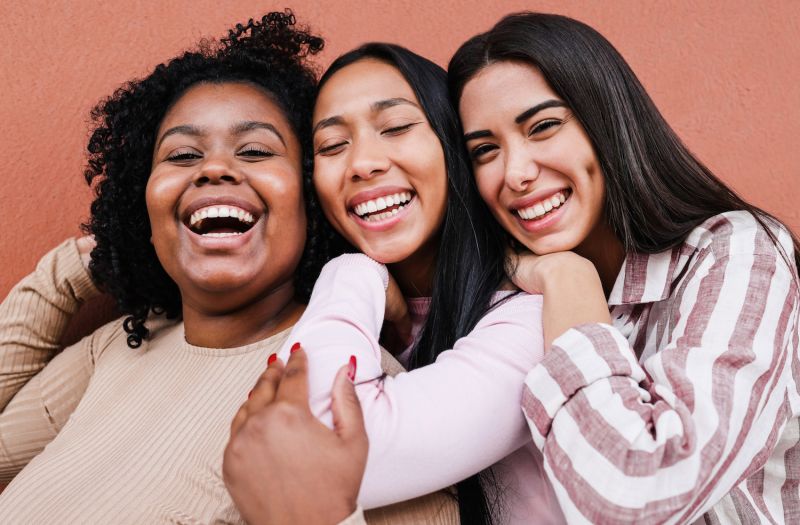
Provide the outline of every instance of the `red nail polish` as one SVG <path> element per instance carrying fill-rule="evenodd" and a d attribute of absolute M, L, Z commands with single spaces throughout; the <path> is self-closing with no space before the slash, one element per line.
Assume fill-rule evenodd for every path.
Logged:
<path fill-rule="evenodd" d="M 277 359 L 277 355 L 274 353 L 270 355 L 267 361 L 268 366 L 273 364 Z"/>
<path fill-rule="evenodd" d="M 356 373 L 357 367 L 357 360 L 355 355 L 351 355 L 348 365 L 348 378 L 352 381 L 354 381 Z"/>
<path fill-rule="evenodd" d="M 290 353 L 293 353 L 299 349 L 300 349 L 301 346 L 299 342 L 295 342 L 292 346 L 290 350 Z"/>

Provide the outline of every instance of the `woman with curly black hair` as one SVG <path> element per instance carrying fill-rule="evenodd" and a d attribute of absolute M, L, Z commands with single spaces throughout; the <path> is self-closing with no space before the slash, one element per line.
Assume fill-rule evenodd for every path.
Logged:
<path fill-rule="evenodd" d="M 322 49 L 322 39 L 296 26 L 293 14 L 274 12 L 231 30 L 226 37 L 160 65 L 146 78 L 127 83 L 93 111 L 96 126 L 90 140 L 86 179 L 97 191 L 87 231 L 97 240 L 87 269 L 82 263 L 92 242 L 69 240 L 44 257 L 35 272 L 16 285 L 0 309 L 0 477 L 13 481 L 0 497 L 0 513 L 5 523 L 71 523 L 242 522 L 222 482 L 221 463 L 231 419 L 270 356 L 279 349 L 302 312 L 314 280 L 328 257 L 329 233 L 311 187 L 310 117 L 315 91 L 315 73 L 307 58 Z M 112 294 L 124 316 L 58 353 L 58 342 L 71 315 L 99 289 Z"/>

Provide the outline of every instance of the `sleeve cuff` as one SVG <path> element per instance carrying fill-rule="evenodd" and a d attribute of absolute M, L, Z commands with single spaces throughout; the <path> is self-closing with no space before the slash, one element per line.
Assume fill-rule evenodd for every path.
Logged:
<path fill-rule="evenodd" d="M 338 525 L 366 525 L 366 521 L 364 517 L 363 510 L 359 505 L 353 514 L 348 517 L 339 523 Z"/>
<path fill-rule="evenodd" d="M 572 328 L 557 338 L 550 349 L 545 352 L 544 359 L 526 376 L 522 402 L 522 407 L 537 445 L 542 447 L 557 412 L 581 389 L 598 381 L 614 376 L 626 376 L 640 384 L 646 377 L 627 341 L 618 330 L 607 324 L 595 323 L 582 325 Z"/>
<path fill-rule="evenodd" d="M 384 290 L 388 287 L 388 282 L 389 276 L 386 266 L 372 259 L 366 255 L 361 253 L 350 253 L 338 256 L 327 263 L 326 267 L 336 268 L 337 267 L 350 268 L 354 267 L 366 270 L 373 270 L 377 272 L 382 281 Z"/>
<path fill-rule="evenodd" d="M 63 243 L 55 250 L 58 261 L 55 269 L 57 276 L 64 279 L 68 285 L 73 295 L 82 302 L 93 297 L 100 295 L 100 291 L 94 283 L 89 272 L 84 266 L 77 247 L 76 239 L 72 238 Z"/>

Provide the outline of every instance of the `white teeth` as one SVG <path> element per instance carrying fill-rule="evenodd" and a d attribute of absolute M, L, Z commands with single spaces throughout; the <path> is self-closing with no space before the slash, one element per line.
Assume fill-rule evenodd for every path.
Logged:
<path fill-rule="evenodd" d="M 202 220 L 207 218 L 228 217 L 233 217 L 244 223 L 251 224 L 255 221 L 254 215 L 238 207 L 226 206 L 209 206 L 196 211 L 190 216 L 189 222 L 191 227 L 193 227 Z"/>
<path fill-rule="evenodd" d="M 226 232 L 222 233 L 210 232 L 211 233 L 206 233 L 202 234 L 202 236 L 207 237 L 213 237 L 217 238 L 224 237 L 228 237 L 242 235 L 242 233 L 240 232 Z"/>
<path fill-rule="evenodd" d="M 543 216 L 554 209 L 558 208 L 566 201 L 568 196 L 564 191 L 562 191 L 550 197 L 525 208 L 516 210 L 520 217 L 525 220 L 532 220 Z"/>
<path fill-rule="evenodd" d="M 410 201 L 412 196 L 410 192 L 400 192 L 398 193 L 377 198 L 373 200 L 366 201 L 355 206 L 354 207 L 354 212 L 363 218 L 366 214 L 374 214 L 392 206 L 404 204 Z"/>

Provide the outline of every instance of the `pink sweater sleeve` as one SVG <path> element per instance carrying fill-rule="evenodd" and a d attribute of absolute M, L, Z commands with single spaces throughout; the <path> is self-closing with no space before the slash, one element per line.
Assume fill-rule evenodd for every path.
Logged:
<path fill-rule="evenodd" d="M 525 374 L 543 357 L 543 341 L 541 329 L 541 297 L 519 294 L 496 306 L 480 321 L 469 335 L 458 340 L 452 349 L 442 352 L 434 364 L 381 381 L 368 381 L 381 376 L 379 336 L 384 310 L 387 269 L 363 255 L 346 255 L 333 260 L 324 268 L 316 285 L 308 308 L 286 345 L 300 341 L 309 356 L 309 377 L 312 410 L 330 426 L 330 388 L 336 371 L 354 354 L 358 359 L 357 390 L 362 404 L 370 445 L 368 463 L 359 499 L 364 508 L 373 508 L 417 497 L 449 486 L 488 467 L 513 452 L 530 439 L 524 417 L 519 408 Z"/>

